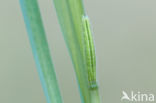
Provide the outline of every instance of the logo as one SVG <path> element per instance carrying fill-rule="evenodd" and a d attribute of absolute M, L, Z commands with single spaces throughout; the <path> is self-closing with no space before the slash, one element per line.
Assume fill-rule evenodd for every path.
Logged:
<path fill-rule="evenodd" d="M 153 102 L 155 98 L 154 94 L 150 93 L 146 94 L 148 93 L 144 93 L 131 91 L 130 94 L 129 94 L 124 91 L 122 91 L 122 94 L 121 101 L 127 100 L 128 101 L 141 102 Z"/>

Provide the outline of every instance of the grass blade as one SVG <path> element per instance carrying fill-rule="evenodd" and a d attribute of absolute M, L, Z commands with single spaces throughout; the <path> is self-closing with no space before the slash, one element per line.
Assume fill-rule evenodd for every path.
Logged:
<path fill-rule="evenodd" d="M 46 96 L 47 102 L 50 103 L 62 103 L 62 98 L 61 100 L 60 92 L 58 86 L 57 79 L 56 81 L 56 76 L 52 62 L 50 55 L 50 54 L 47 41 L 46 38 L 44 28 L 42 22 L 40 13 L 38 5 L 37 0 L 20 0 L 20 2 L 24 18 L 28 34 L 31 45 L 33 52 L 33 53 L 37 67 L 44 92 Z"/>
<path fill-rule="evenodd" d="M 81 101 L 84 103 L 90 103 L 90 96 L 88 86 L 88 81 L 86 73 L 87 73 L 86 69 L 85 69 L 86 67 L 83 55 L 84 55 L 84 40 L 82 28 L 82 18 L 84 14 L 84 12 L 82 2 L 81 0 L 53 0 L 56 10 L 59 21 L 63 34 L 64 37 L 69 51 L 70 57 L 71 55 L 72 62 L 73 62 L 76 74 L 79 86 L 79 88 L 81 96 Z"/>
<path fill-rule="evenodd" d="M 53 0 L 56 10 L 60 25 L 69 51 L 72 61 L 74 65 L 75 70 L 78 82 L 80 88 L 81 100 L 84 103 L 100 103 L 98 90 L 98 86 L 96 80 L 96 61 L 95 50 L 92 38 L 91 29 L 90 31 L 90 26 L 88 18 L 86 18 L 85 13 L 83 6 L 82 0 Z"/>

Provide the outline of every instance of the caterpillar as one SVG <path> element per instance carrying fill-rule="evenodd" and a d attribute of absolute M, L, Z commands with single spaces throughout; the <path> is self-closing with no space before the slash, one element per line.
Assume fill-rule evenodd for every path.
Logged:
<path fill-rule="evenodd" d="M 82 20 L 83 28 L 84 35 L 84 39 L 85 43 L 84 41 L 85 46 L 84 47 L 85 51 L 84 58 L 86 62 L 87 73 L 89 85 L 89 88 L 92 89 L 97 88 L 96 77 L 96 58 L 95 51 L 94 42 L 93 40 L 91 28 L 89 18 L 87 16 L 83 16 Z"/>

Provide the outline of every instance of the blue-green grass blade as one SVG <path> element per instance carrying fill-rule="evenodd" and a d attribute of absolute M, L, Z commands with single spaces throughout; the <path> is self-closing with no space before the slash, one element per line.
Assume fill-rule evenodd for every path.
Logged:
<path fill-rule="evenodd" d="M 41 83 L 44 90 L 44 92 L 46 96 L 47 103 L 62 103 L 62 99 L 61 98 L 59 89 L 57 81 L 56 76 L 52 62 L 48 46 L 44 29 L 42 22 L 40 13 L 38 5 L 37 0 L 20 0 L 20 3 L 22 10 L 25 22 L 28 34 L 32 49 L 35 60 L 37 67 L 38 72 L 40 77 Z"/>

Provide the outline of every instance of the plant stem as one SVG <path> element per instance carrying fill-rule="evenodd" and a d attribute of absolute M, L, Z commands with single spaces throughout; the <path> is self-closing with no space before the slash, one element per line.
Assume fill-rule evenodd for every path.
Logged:
<path fill-rule="evenodd" d="M 98 88 L 95 89 L 91 90 L 90 89 L 91 101 L 90 103 L 100 103 L 100 100 Z"/>
<path fill-rule="evenodd" d="M 44 92 L 46 96 L 47 103 L 62 103 L 62 101 L 58 85 L 57 81 L 56 76 L 52 62 L 49 50 L 44 29 L 42 22 L 40 13 L 38 5 L 37 0 L 20 0 L 20 2 L 24 18 L 28 34 L 32 49 L 36 64 L 37 68 L 40 78 L 42 86 L 44 90 Z"/>

